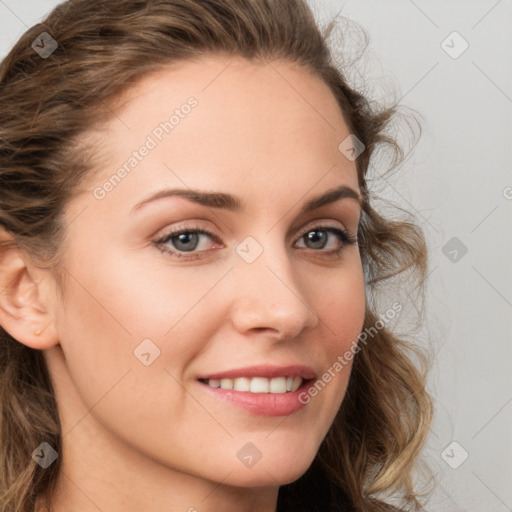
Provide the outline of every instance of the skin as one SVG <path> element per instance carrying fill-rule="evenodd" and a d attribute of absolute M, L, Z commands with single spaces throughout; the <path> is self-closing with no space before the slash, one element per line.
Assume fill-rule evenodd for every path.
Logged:
<path fill-rule="evenodd" d="M 346 197 L 305 215 L 300 210 L 308 200 L 342 184 L 358 190 L 355 163 L 347 159 L 337 147 L 350 133 L 332 93 L 318 77 L 292 63 L 277 61 L 267 64 L 217 56 L 178 65 L 147 77 L 129 92 L 127 104 L 102 131 L 96 141 L 102 164 L 65 208 L 66 236 L 62 253 L 65 285 L 61 292 L 49 271 L 35 270 L 25 279 L 24 302 L 32 307 L 24 320 L 44 332 L 37 336 L 21 330 L 4 315 L 3 322 L 20 341 L 44 351 L 55 388 L 63 431 L 62 470 L 52 508 L 56 512 L 128 511 L 274 512 L 279 486 L 297 480 L 311 464 L 341 404 L 350 374 L 349 364 L 304 408 L 286 417 L 264 417 L 212 398 L 196 380 L 197 375 L 259 364 L 285 365 L 295 363 L 310 365 L 319 377 L 346 351 L 361 332 L 365 308 L 364 279 L 358 246 L 343 243 L 332 233 L 324 249 L 308 247 L 302 236 L 318 227 L 336 226 L 356 236 L 360 213 L 358 201 Z M 92 192 L 111 177 L 164 119 L 193 95 L 199 105 L 100 201 Z M 163 188 L 189 188 L 237 195 L 247 208 L 238 212 L 202 206 L 180 197 L 157 200 L 130 214 L 134 206 Z M 202 235 L 192 261 L 177 260 L 151 243 L 173 228 L 206 229 L 214 233 L 218 241 Z M 132 353 L 145 338 L 160 348 L 160 356 L 146 367 Z M 234 251 L 250 235 L 264 251 L 253 263 L 248 263 Z M 249 441 L 263 454 L 252 468 L 242 465 L 236 453 Z M 179 252 L 175 242 L 167 241 L 167 249 Z M 344 247 L 336 257 L 326 255 L 340 247 Z"/>

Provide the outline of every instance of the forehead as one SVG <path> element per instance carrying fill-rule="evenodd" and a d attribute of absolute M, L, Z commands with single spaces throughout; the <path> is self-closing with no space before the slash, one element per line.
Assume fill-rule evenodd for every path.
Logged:
<path fill-rule="evenodd" d="M 327 84 L 316 74 L 304 66 L 287 60 L 249 60 L 238 56 L 218 55 L 212 55 L 192 60 L 180 60 L 148 74 L 140 80 L 120 98 L 124 116 L 129 117 L 142 108 L 149 108 L 148 115 L 154 112 L 154 100 L 161 100 L 165 102 L 161 107 L 172 106 L 172 100 L 182 95 L 194 93 L 205 101 L 209 101 L 209 107 L 225 99 L 234 104 L 245 101 L 255 105 L 267 104 L 285 99 L 309 108 L 310 113 L 314 113 L 330 127 L 335 128 L 341 112 L 334 97 Z M 280 112 L 275 112 L 276 118 Z"/>
<path fill-rule="evenodd" d="M 305 68 L 286 61 L 252 62 L 244 59 L 217 56 L 178 63 L 147 76 L 128 91 L 120 100 L 114 116 L 102 132 L 102 140 L 95 147 L 104 157 L 102 167 L 95 176 L 95 184 L 100 183 L 124 167 L 122 187 L 127 195 L 165 180 L 170 185 L 223 189 L 257 186 L 261 180 L 275 188 L 285 187 L 291 192 L 291 179 L 297 187 L 297 192 L 327 176 L 330 186 L 338 184 L 341 175 L 344 182 L 357 188 L 356 166 L 339 151 L 338 146 L 350 133 L 334 95 L 322 80 Z"/>

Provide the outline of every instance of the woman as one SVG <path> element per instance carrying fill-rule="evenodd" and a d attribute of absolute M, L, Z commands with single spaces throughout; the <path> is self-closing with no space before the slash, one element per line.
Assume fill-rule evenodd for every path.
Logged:
<path fill-rule="evenodd" d="M 64 510 L 153 511 L 375 511 L 391 509 L 377 496 L 397 490 L 404 506 L 418 506 L 411 473 L 427 433 L 431 412 L 423 373 L 410 361 L 407 342 L 393 335 L 388 324 L 403 308 L 399 301 L 392 302 L 380 316 L 375 307 L 377 286 L 407 269 L 421 287 L 427 261 L 422 233 L 413 222 L 386 220 L 373 209 L 366 179 L 371 154 L 383 143 L 394 144 L 383 132 L 395 110 L 375 111 L 331 63 L 328 47 L 305 3 L 274 0 L 159 0 L 75 0 L 59 5 L 44 22 L 27 31 L 3 62 L 0 71 L 0 242 L 2 511 Z"/>

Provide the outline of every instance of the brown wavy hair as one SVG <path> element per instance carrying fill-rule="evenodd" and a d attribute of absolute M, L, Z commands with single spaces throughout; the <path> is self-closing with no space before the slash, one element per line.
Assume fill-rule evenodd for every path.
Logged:
<path fill-rule="evenodd" d="M 379 319 L 374 303 L 379 290 L 394 285 L 396 276 L 403 275 L 418 289 L 424 289 L 427 264 L 426 247 L 423 233 L 412 216 L 393 220 L 378 213 L 367 183 L 370 160 L 376 149 L 387 145 L 399 156 L 401 148 L 387 130 L 397 111 L 396 105 L 378 108 L 365 94 L 351 87 L 329 49 L 329 35 L 337 22 L 336 18 L 322 31 L 305 0 L 70 0 L 57 6 L 43 22 L 32 27 L 20 38 L 0 66 L 0 224 L 15 238 L 13 242 L 58 276 L 60 251 L 65 230 L 61 215 L 83 178 L 92 172 L 94 152 L 80 144 L 88 130 L 112 118 L 114 101 L 142 78 L 175 62 L 217 54 L 263 62 L 284 58 L 323 79 L 337 100 L 351 131 L 365 144 L 365 151 L 355 160 L 363 206 L 359 229 L 360 251 L 365 273 L 367 300 L 364 330 L 372 328 Z M 388 511 L 381 494 L 400 493 L 401 506 L 416 510 L 420 504 L 413 482 L 413 469 L 427 434 L 433 408 L 425 387 L 427 360 L 411 342 L 395 335 L 384 325 L 355 356 L 346 397 L 312 465 L 300 479 L 279 489 L 277 511 Z M 45 441 L 61 452 L 61 434 L 58 409 L 43 353 L 19 343 L 0 327 L 0 508 L 1 512 L 34 512 L 37 496 L 52 495 L 59 473 L 60 458 L 45 470 L 30 458 L 34 448 Z M 41 58 L 30 45 L 43 31 L 51 35 L 59 45 L 48 58 Z"/>

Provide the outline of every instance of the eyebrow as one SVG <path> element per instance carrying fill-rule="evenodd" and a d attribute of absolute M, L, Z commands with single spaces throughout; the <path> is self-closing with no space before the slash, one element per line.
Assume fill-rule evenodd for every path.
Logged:
<path fill-rule="evenodd" d="M 208 192 L 199 190 L 187 189 L 164 189 L 154 194 L 135 205 L 131 213 L 136 212 L 149 203 L 156 201 L 163 198 L 176 197 L 182 197 L 196 203 L 204 206 L 222 209 L 237 212 L 244 210 L 245 206 L 242 200 L 235 196 L 226 193 L 216 192 Z M 344 185 L 329 190 L 322 194 L 313 198 L 303 205 L 302 214 L 308 213 L 323 206 L 346 198 L 355 200 L 361 207 L 362 201 L 360 194 L 350 187 Z"/>

